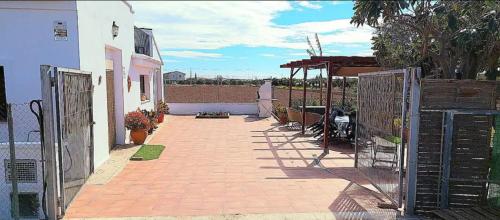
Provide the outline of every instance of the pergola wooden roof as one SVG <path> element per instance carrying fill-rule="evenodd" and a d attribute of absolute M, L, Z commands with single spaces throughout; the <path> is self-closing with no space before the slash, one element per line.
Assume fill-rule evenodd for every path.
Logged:
<path fill-rule="evenodd" d="M 359 73 L 371 72 L 380 70 L 380 67 L 375 58 L 375 57 L 346 56 L 345 56 L 313 56 L 309 59 L 305 59 L 294 61 L 284 64 L 280 65 L 280 68 L 290 68 L 292 69 L 307 68 L 308 70 L 313 69 L 322 69 L 320 68 L 328 69 L 328 64 L 332 64 L 336 68 L 335 76 L 355 76 Z"/>
<path fill-rule="evenodd" d="M 307 87 L 306 83 L 307 77 L 307 71 L 311 69 L 327 69 L 327 95 L 326 106 L 324 116 L 324 135 L 323 139 L 324 143 L 324 153 L 328 155 L 329 133 L 328 121 L 330 116 L 332 81 L 332 76 L 340 76 L 344 78 L 342 97 L 342 104 L 344 104 L 345 96 L 345 87 L 346 77 L 351 77 L 356 76 L 360 73 L 374 72 L 381 70 L 381 68 L 374 57 L 346 56 L 313 56 L 309 59 L 305 59 L 294 61 L 280 65 L 280 68 L 290 68 L 289 93 L 289 107 L 291 107 L 292 85 L 293 77 L 301 68 L 304 72 L 303 85 L 302 132 L 303 135 L 305 133 L 306 109 L 306 99 Z M 322 94 L 322 86 L 321 88 L 320 94 Z"/>

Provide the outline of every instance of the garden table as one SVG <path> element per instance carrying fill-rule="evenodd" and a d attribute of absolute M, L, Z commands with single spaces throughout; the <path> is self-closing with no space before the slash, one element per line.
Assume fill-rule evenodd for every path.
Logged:
<path fill-rule="evenodd" d="M 323 115 L 325 112 L 325 106 L 306 106 L 306 112 L 310 112 L 319 114 Z M 299 106 L 299 110 L 302 111 L 303 106 Z"/>

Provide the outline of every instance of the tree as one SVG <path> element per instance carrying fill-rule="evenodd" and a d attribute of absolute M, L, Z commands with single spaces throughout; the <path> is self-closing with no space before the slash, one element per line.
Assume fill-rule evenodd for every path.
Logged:
<path fill-rule="evenodd" d="M 500 3 L 493 1 L 441 1 L 419 0 L 399 0 L 397 1 L 356 1 L 354 8 L 355 12 L 350 22 L 358 26 L 366 24 L 377 29 L 376 35 L 373 39 L 373 49 L 377 58 L 382 65 L 389 67 L 422 66 L 424 75 L 445 78 L 464 78 L 475 79 L 478 72 L 485 72 L 489 79 L 495 79 L 499 72 L 500 44 Z"/>

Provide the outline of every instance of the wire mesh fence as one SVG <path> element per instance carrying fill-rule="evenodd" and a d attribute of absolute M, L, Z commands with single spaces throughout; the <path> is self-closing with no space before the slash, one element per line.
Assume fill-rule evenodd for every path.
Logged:
<path fill-rule="evenodd" d="M 39 118 L 41 110 L 39 102 L 35 101 L 31 103 L 14 104 L 6 105 L 7 111 L 11 110 L 5 121 L 0 122 L 0 173 L 1 171 L 0 192 L 0 219 L 13 219 L 24 218 L 45 219 L 44 212 L 44 177 L 42 145 Z M 15 158 L 15 163 L 13 163 L 11 158 Z"/>
<path fill-rule="evenodd" d="M 404 78 L 403 69 L 398 71 L 384 72 L 359 77 L 358 104 L 358 110 L 357 115 L 358 119 L 357 130 L 357 166 L 361 172 L 365 174 L 370 179 L 372 183 L 397 204 L 401 204 L 402 200 L 401 191 L 402 188 L 401 175 L 402 170 L 401 165 L 401 151 L 404 150 L 402 137 L 403 121 L 408 120 L 403 117 L 402 106 L 403 98 L 405 94 L 403 90 L 404 84 Z"/>

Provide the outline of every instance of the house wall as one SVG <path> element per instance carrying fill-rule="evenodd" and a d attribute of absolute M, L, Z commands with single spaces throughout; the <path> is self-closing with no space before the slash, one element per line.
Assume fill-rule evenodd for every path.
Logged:
<path fill-rule="evenodd" d="M 40 65 L 46 64 L 71 68 L 79 68 L 77 16 L 75 2 L 18 2 L 0 1 L 0 65 L 4 68 L 7 103 L 19 104 L 13 107 L 15 141 L 26 141 L 28 131 L 37 129 L 37 120 L 30 111 L 28 103 L 32 100 L 41 98 Z M 63 41 L 55 41 L 54 36 L 54 21 L 61 21 L 66 22 L 68 33 L 68 39 Z M 8 141 L 7 122 L 0 122 L 0 143 Z"/>
<path fill-rule="evenodd" d="M 39 201 L 42 201 L 42 174 L 40 164 L 40 153 L 39 136 L 35 133 L 31 133 L 29 141 L 36 141 L 32 143 L 27 143 L 29 131 L 40 129 L 36 119 L 30 111 L 28 103 L 32 100 L 41 98 L 40 65 L 49 65 L 79 69 L 79 38 L 77 24 L 76 2 L 59 1 L 54 2 L 0 1 L 0 65 L 4 66 L 6 93 L 7 102 L 14 104 L 13 109 L 16 155 L 17 159 L 35 159 L 37 164 L 37 180 L 33 183 L 18 183 L 19 192 L 37 192 Z M 10 195 L 11 184 L 5 181 L 4 159 L 8 159 L 9 155 L 8 145 L 6 145 L 8 135 L 6 122 L 0 122 L 0 205 L 0 219 L 10 219 Z M 66 22 L 68 40 L 55 41 L 54 36 L 54 21 Z M 40 205 L 38 218 L 44 217 Z"/>
<path fill-rule="evenodd" d="M 108 48 L 108 58 L 110 55 L 109 50 L 114 51 L 115 55 L 113 58 L 117 59 L 121 66 L 115 66 L 115 78 L 115 97 L 123 94 L 123 98 L 115 99 L 116 106 L 124 106 L 118 109 L 116 116 L 117 126 L 117 143 L 121 144 L 125 143 L 126 132 L 123 127 L 124 115 L 127 112 L 138 107 L 139 94 L 138 96 L 139 79 L 132 76 L 132 88 L 130 92 L 127 89 L 127 77 L 131 71 L 132 56 L 134 52 L 134 26 L 133 13 L 127 5 L 120 1 L 77 1 L 78 19 L 78 24 L 80 36 L 80 69 L 92 72 L 94 88 L 94 118 L 95 124 L 94 129 L 94 161 L 96 168 L 100 165 L 109 157 L 108 136 L 108 121 L 107 114 L 102 114 L 107 112 L 107 104 L 105 72 L 106 48 Z M 119 28 L 119 32 L 117 37 L 113 38 L 112 33 L 112 25 L 114 21 Z"/>
<path fill-rule="evenodd" d="M 145 89 L 149 91 L 150 97 L 151 98 L 147 101 L 141 101 L 140 96 L 140 86 L 139 82 L 136 86 L 132 85 L 131 91 L 133 90 L 136 92 L 132 92 L 133 96 L 132 98 L 131 96 L 132 101 L 135 103 L 135 107 L 128 110 L 127 112 L 134 111 L 138 107 L 149 110 L 154 109 L 154 105 L 153 88 L 153 80 L 154 68 L 152 67 L 148 67 L 137 64 L 134 64 L 132 69 L 131 70 L 130 74 L 133 82 L 135 81 L 140 82 L 140 78 L 139 80 L 140 75 L 145 75 L 149 81 L 149 85 L 145 85 Z"/>
<path fill-rule="evenodd" d="M 4 66 L 7 102 L 12 103 L 24 103 L 32 100 L 41 98 L 40 79 L 40 65 L 44 64 L 72 68 L 79 68 L 78 43 L 79 39 L 77 22 L 76 3 L 63 1 L 53 2 L 18 2 L 0 1 L 0 65 Z M 54 21 L 62 21 L 66 22 L 68 31 L 68 41 L 58 41 L 54 40 Z"/>
<path fill-rule="evenodd" d="M 45 64 L 54 66 L 78 69 L 92 72 L 94 91 L 93 97 L 95 126 L 94 137 L 94 163 L 97 168 L 109 157 L 107 115 L 102 113 L 107 112 L 106 79 L 106 58 L 112 58 L 115 71 L 115 98 L 116 114 L 117 144 L 127 143 L 127 134 L 123 126 L 125 113 L 136 110 L 138 107 L 152 109 L 154 105 L 154 96 L 150 103 L 140 103 L 138 71 L 134 70 L 132 58 L 134 53 L 134 23 L 133 12 L 129 6 L 122 1 L 113 1 L 101 2 L 91 1 L 7 2 L 1 1 L 0 6 L 0 51 L 0 65 L 4 66 L 7 99 L 8 103 L 22 103 L 41 98 L 40 85 L 40 65 Z M 68 41 L 54 41 L 54 21 L 61 21 L 66 22 L 68 33 Z M 113 20 L 119 27 L 119 35 L 114 39 L 111 32 Z M 128 75 L 132 79 L 130 92 L 127 88 Z M 6 130 L 6 122 L 0 122 L 0 131 Z M 154 56 L 159 58 L 159 54 L 154 50 Z M 151 76 L 150 86 L 154 82 Z M 160 74 L 160 83 L 162 78 Z"/>
<path fill-rule="evenodd" d="M 170 80 L 174 81 L 185 80 L 185 75 L 184 73 L 176 72 L 173 72 L 164 74 L 167 79 Z"/>
<path fill-rule="evenodd" d="M 163 64 L 160 52 L 160 49 L 157 47 L 158 45 L 156 41 L 153 36 L 153 46 L 152 44 L 153 58 L 156 60 L 161 61 L 161 64 L 157 64 L 156 68 L 159 70 L 155 70 L 156 78 L 156 91 L 156 100 L 160 100 L 163 101 L 163 93 L 164 95 L 163 88 L 163 76 L 162 71 L 163 73 L 162 66 Z M 153 30 L 149 31 L 148 31 L 151 35 L 154 30 Z"/>
<path fill-rule="evenodd" d="M 93 72 L 94 94 L 94 119 L 96 123 L 94 133 L 95 163 L 96 167 L 100 165 L 109 157 L 107 115 L 102 113 L 107 111 L 107 106 L 105 72 L 105 60 L 110 57 L 114 60 L 115 80 L 115 98 L 117 140 L 118 144 L 129 143 L 129 132 L 124 127 L 124 118 L 126 113 L 134 111 L 138 108 L 150 110 L 154 109 L 153 84 L 153 74 L 156 68 L 161 69 L 161 64 L 153 64 L 137 58 L 142 56 L 135 53 L 134 44 L 134 20 L 133 13 L 127 4 L 121 1 L 108 1 L 104 2 L 88 1 L 77 1 L 78 23 L 80 35 L 80 69 Z M 140 95 L 140 74 L 149 74 L 149 89 L 151 97 L 150 102 L 141 102 Z M 111 30 L 113 22 L 119 27 L 118 37 L 113 38 Z M 160 56 L 153 47 L 153 57 L 159 62 Z M 129 76 L 131 81 L 130 91 L 128 87 L 128 80 Z M 99 77 L 103 77 L 99 85 Z"/>

